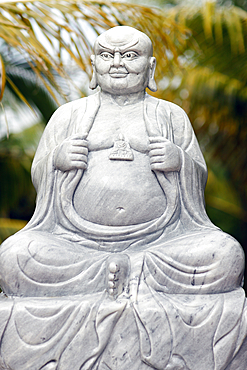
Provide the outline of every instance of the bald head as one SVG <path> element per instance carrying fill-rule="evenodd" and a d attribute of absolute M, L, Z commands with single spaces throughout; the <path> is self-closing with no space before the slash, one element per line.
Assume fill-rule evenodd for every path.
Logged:
<path fill-rule="evenodd" d="M 97 38 L 94 47 L 94 54 L 91 58 L 94 73 L 90 85 L 93 90 L 99 85 L 101 90 L 109 93 L 121 95 L 125 94 L 138 93 L 145 90 L 147 86 L 151 91 L 156 91 L 156 86 L 154 80 L 154 72 L 156 63 L 155 59 L 152 55 L 153 50 L 151 41 L 147 35 L 131 27 L 123 26 L 119 26 L 106 31 Z"/>
<path fill-rule="evenodd" d="M 153 50 L 152 43 L 150 39 L 147 35 L 142 32 L 137 30 L 134 28 L 126 26 L 117 26 L 106 31 L 99 36 L 96 40 L 94 46 L 94 51 L 96 55 L 98 50 L 98 49 L 103 47 L 109 49 L 115 48 L 119 48 L 120 50 L 124 51 L 131 47 L 138 45 L 139 48 L 143 50 L 144 53 L 151 57 L 153 54 Z"/>

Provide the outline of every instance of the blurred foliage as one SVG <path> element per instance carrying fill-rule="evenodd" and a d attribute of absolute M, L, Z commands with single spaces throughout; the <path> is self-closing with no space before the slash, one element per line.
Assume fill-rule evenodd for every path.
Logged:
<path fill-rule="evenodd" d="M 27 221 L 18 220 L 14 219 L 4 218 L 0 218 L 0 240 L 2 241 L 4 240 L 15 233 L 21 229 L 26 225 Z M 0 291 L 1 293 L 1 289 Z"/>
<path fill-rule="evenodd" d="M 30 174 L 32 159 L 43 131 L 43 124 L 37 124 L 17 134 L 11 134 L 9 139 L 4 138 L 0 143 L 0 170 L 1 174 L 0 189 L 0 219 L 4 217 L 22 220 L 28 220 L 33 212 L 35 204 L 35 191 L 31 181 L 31 178 Z M 3 227 L 3 220 L 0 224 L 0 229 L 1 231 L 1 224 Z M 8 228 L 7 221 L 4 224 Z M 11 222 L 9 228 L 13 227 Z M 0 237 L 2 237 L 0 230 Z"/>
<path fill-rule="evenodd" d="M 218 0 L 217 3 L 218 5 L 222 5 L 230 7 L 233 5 L 243 9 L 247 11 L 247 0 Z"/>
<path fill-rule="evenodd" d="M 4 106 L 13 106 L 17 102 L 13 100 L 19 100 L 19 104 L 24 101 L 34 112 L 37 112 L 41 119 L 47 122 L 58 105 L 45 86 L 37 77 L 35 72 L 21 55 L 13 49 L 11 49 L 4 42 L 0 47 L 0 52 L 5 65 L 6 79 L 7 77 L 6 88 L 8 91 L 8 101 L 3 101 Z M 11 98 L 11 94 L 14 95 L 15 99 Z"/>

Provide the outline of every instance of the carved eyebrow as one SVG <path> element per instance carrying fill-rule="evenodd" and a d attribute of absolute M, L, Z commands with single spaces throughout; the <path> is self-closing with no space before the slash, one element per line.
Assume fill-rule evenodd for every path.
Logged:
<path fill-rule="evenodd" d="M 114 54 L 116 48 L 117 49 L 119 50 L 121 54 L 127 51 L 129 51 L 129 49 L 133 47 L 139 43 L 139 39 L 135 39 L 134 41 L 129 43 L 122 48 L 121 46 L 116 46 L 112 49 L 109 47 L 104 45 L 99 42 L 98 43 L 99 46 L 103 49 L 104 49 L 103 51 L 108 51 L 109 52 L 112 54 Z M 99 51 L 102 52 L 102 51 L 102 50 Z"/>
<path fill-rule="evenodd" d="M 123 53 L 127 51 L 129 51 L 129 49 L 133 47 L 139 43 L 139 39 L 135 40 L 135 41 L 124 46 L 124 48 L 119 47 L 121 48 L 119 48 L 122 54 Z"/>
<path fill-rule="evenodd" d="M 114 49 L 110 49 L 110 48 L 103 45 L 99 43 L 98 44 L 101 48 L 102 49 L 104 50 L 99 50 L 100 52 L 104 51 L 111 52 L 109 53 L 114 54 Z"/>

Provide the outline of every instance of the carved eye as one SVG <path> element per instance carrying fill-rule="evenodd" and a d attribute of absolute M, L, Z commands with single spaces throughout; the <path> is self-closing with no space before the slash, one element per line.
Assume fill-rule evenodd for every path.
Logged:
<path fill-rule="evenodd" d="M 111 59 L 113 59 L 113 55 L 111 53 L 107 52 L 102 52 L 100 55 L 104 60 L 109 61 Z"/>
<path fill-rule="evenodd" d="M 139 55 L 135 52 L 131 51 L 124 53 L 122 57 L 128 60 L 132 60 L 137 58 L 138 56 Z"/>

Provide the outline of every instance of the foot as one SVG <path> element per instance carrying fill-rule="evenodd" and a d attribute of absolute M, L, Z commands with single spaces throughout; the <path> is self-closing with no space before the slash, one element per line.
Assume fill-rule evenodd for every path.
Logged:
<path fill-rule="evenodd" d="M 114 298 L 115 299 L 121 294 L 125 291 L 126 291 L 128 286 L 129 264 L 129 259 L 127 255 L 114 255 L 108 260 L 107 283 L 107 289 L 110 297 Z"/>

